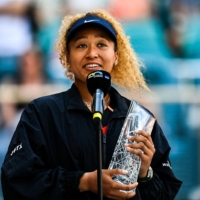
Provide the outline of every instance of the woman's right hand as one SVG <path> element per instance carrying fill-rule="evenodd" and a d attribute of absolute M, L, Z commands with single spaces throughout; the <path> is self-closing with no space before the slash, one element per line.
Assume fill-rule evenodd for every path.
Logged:
<path fill-rule="evenodd" d="M 110 170 L 102 170 L 102 186 L 103 196 L 113 199 L 120 200 L 128 199 L 134 196 L 135 196 L 135 192 L 126 193 L 120 190 L 124 190 L 127 191 L 132 190 L 136 188 L 138 184 L 137 182 L 133 184 L 127 185 L 115 182 L 112 178 L 114 176 L 118 174 L 126 174 L 129 172 L 119 169 L 114 169 Z M 86 191 L 90 191 L 97 194 L 98 192 L 97 174 L 97 170 L 96 170 L 92 172 L 88 172 L 83 175 L 80 180 L 79 189 L 81 192 Z"/>

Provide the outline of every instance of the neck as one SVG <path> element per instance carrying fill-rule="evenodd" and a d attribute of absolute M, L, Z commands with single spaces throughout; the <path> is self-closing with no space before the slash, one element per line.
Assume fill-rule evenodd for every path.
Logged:
<path fill-rule="evenodd" d="M 104 108 L 107 108 L 109 106 L 110 102 L 110 96 L 108 93 L 104 99 Z M 84 103 L 91 111 L 92 107 L 92 102 L 88 102 L 83 100 Z"/>
<path fill-rule="evenodd" d="M 92 102 L 93 98 L 91 94 L 89 92 L 87 88 L 86 83 L 78 84 L 75 81 L 75 84 L 78 89 L 81 96 L 82 100 L 84 103 L 88 108 L 89 109 L 91 110 L 92 108 Z M 105 108 L 109 105 L 110 101 L 110 96 L 108 93 L 104 98 L 104 104 Z"/>

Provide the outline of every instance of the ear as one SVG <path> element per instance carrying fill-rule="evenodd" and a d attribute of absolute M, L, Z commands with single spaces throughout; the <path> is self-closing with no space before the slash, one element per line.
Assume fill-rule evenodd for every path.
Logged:
<path fill-rule="evenodd" d="M 69 52 L 67 52 L 66 55 L 67 64 L 70 65 L 70 59 Z"/>

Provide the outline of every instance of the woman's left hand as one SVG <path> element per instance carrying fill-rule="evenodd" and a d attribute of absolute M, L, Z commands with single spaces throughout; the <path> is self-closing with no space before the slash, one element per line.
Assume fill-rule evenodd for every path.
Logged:
<path fill-rule="evenodd" d="M 128 139 L 132 141 L 133 141 L 133 143 L 125 144 L 125 146 L 129 152 L 130 152 L 137 155 L 141 158 L 141 165 L 139 175 L 139 177 L 146 177 L 148 169 L 150 165 L 154 154 L 156 150 L 155 150 L 153 142 L 151 136 L 146 132 L 142 130 L 141 130 L 134 132 L 138 135 L 136 136 L 129 136 Z"/>

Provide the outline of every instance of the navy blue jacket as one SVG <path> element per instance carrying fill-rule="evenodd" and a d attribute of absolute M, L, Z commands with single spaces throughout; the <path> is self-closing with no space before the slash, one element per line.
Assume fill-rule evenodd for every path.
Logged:
<path fill-rule="evenodd" d="M 37 99 L 28 104 L 24 110 L 12 139 L 4 162 L 2 166 L 2 187 L 5 200 L 65 200 L 92 200 L 97 199 L 97 195 L 90 192 L 79 192 L 78 188 L 80 177 L 86 172 L 90 172 L 96 170 L 98 165 L 97 142 L 95 127 L 92 118 L 92 114 L 84 104 L 78 91 L 74 83 L 68 91 L 44 97 Z M 174 199 L 182 183 L 175 177 L 169 164 L 169 159 L 170 147 L 162 131 L 156 121 L 152 133 L 152 137 L 156 150 L 151 164 L 154 174 L 153 178 L 149 181 L 139 184 L 136 191 L 136 196 L 132 198 L 133 200 L 158 199 L 162 200 L 169 199 Z M 108 167 L 130 103 L 130 101 L 123 97 L 113 88 L 110 91 L 111 97 L 111 101 L 115 100 L 115 107 L 108 124 L 106 150 L 106 167 Z"/>

